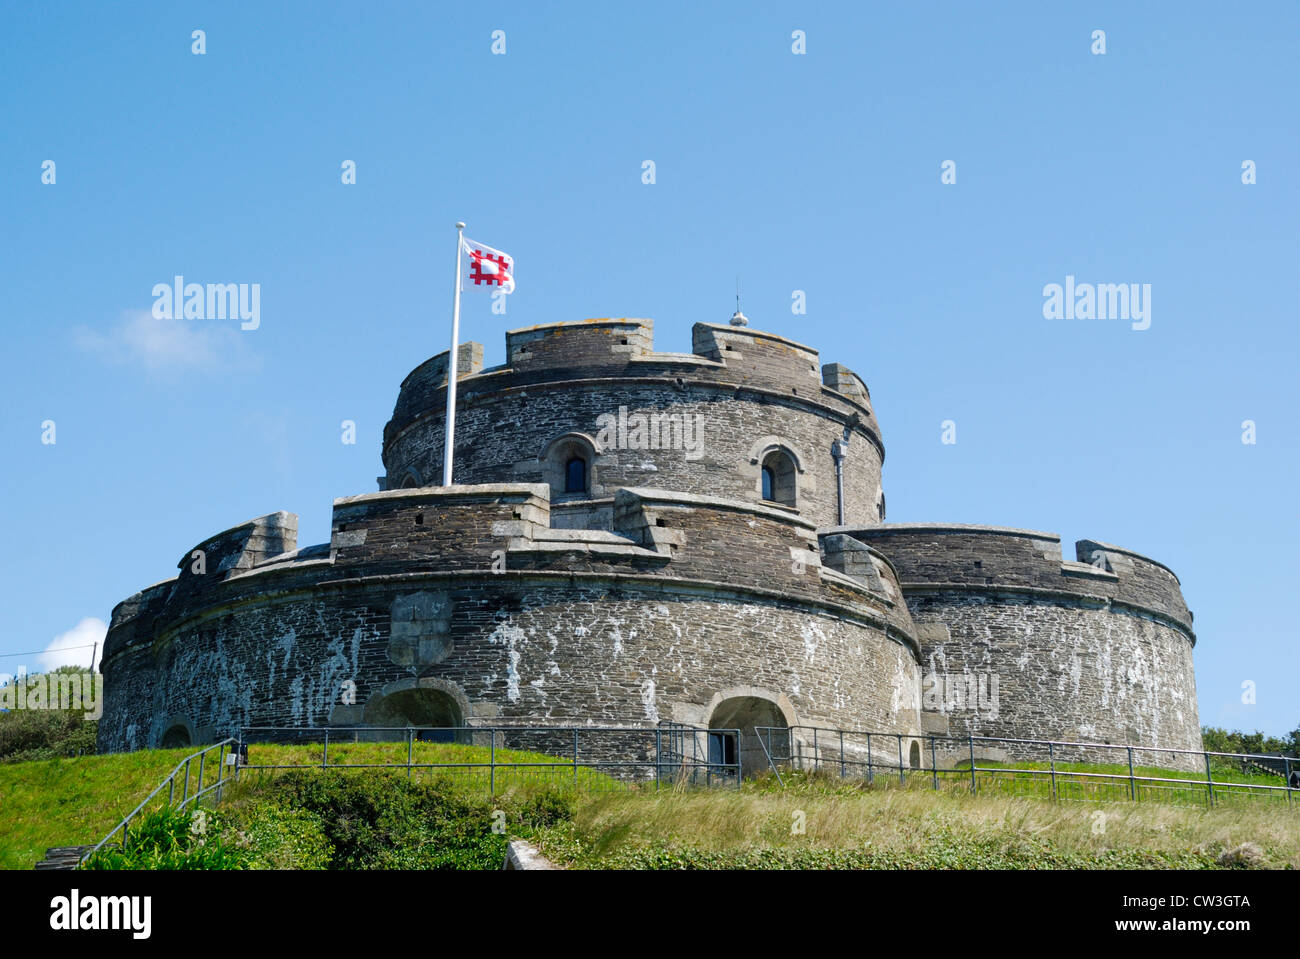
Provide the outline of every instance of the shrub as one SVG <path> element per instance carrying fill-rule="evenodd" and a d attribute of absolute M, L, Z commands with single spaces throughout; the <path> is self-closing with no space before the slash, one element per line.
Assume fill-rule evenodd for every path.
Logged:
<path fill-rule="evenodd" d="M 266 797 L 278 805 L 311 814 L 321 823 L 322 835 L 332 850 L 328 863 L 329 868 L 354 869 L 457 869 L 498 868 L 504 856 L 507 836 L 493 831 L 495 806 L 485 798 L 464 795 L 448 778 L 409 780 L 395 774 L 312 771 L 293 771 L 267 786 Z"/>
<path fill-rule="evenodd" d="M 14 762 L 69 757 L 94 754 L 96 750 L 97 720 L 87 720 L 83 709 L 58 710 L 25 708 L 0 711 L 0 762 Z M 84 680 L 94 674 L 76 667 L 61 667 L 48 674 L 30 674 L 17 682 L 24 682 L 30 687 L 41 676 L 40 682 L 49 683 L 49 677 L 64 674 L 80 674 Z"/>
<path fill-rule="evenodd" d="M 237 869 L 248 867 L 248 857 L 244 852 L 223 841 L 221 819 L 207 810 L 194 811 L 165 807 L 140 817 L 131 824 L 125 846 L 114 843 L 104 847 L 87 862 L 85 868 L 96 870 L 133 869 L 166 870 Z"/>
<path fill-rule="evenodd" d="M 246 852 L 249 869 L 272 869 L 318 870 L 329 868 L 334 850 L 326 835 L 325 824 L 319 816 L 307 810 L 289 808 L 277 803 L 266 803 L 249 807 L 242 815 L 237 813 L 228 820 L 225 835 L 232 844 Z"/>

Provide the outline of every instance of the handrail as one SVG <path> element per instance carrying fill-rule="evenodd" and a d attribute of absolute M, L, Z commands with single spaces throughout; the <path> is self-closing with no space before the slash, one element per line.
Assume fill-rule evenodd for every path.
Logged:
<path fill-rule="evenodd" d="M 1064 746 L 1103 749 L 1123 749 L 1130 748 L 1143 751 L 1201 756 L 1205 755 L 1232 758 L 1256 758 L 1289 759 L 1300 762 L 1300 757 L 1274 754 L 1233 753 L 1131 744 L 1101 743 L 1081 741 L 1041 740 L 1004 737 L 968 736 L 956 736 L 914 732 L 885 732 L 878 730 L 859 730 L 798 724 L 785 727 L 755 727 L 761 728 L 797 730 L 801 729 L 840 733 L 847 735 L 885 735 L 891 737 L 901 735 L 905 738 L 920 739 L 934 739 L 965 743 L 969 740 L 980 742 Z"/>
<path fill-rule="evenodd" d="M 224 756 L 225 747 L 237 745 L 238 741 L 234 736 L 210 745 L 182 759 L 176 766 L 143 801 L 77 862 L 79 866 L 96 854 L 118 831 L 122 830 L 122 844 L 124 849 L 128 836 L 129 824 L 165 787 L 169 787 L 168 805 L 170 806 L 174 798 L 175 777 L 184 769 L 184 796 L 176 808 L 182 808 L 225 784 L 224 771 L 225 767 Z M 205 788 L 202 781 L 206 754 L 215 749 L 219 751 L 217 780 Z M 193 795 L 189 794 L 190 765 L 195 758 L 200 760 L 199 780 L 198 787 Z"/>
<path fill-rule="evenodd" d="M 702 770 L 708 782 L 717 777 L 741 782 L 740 728 L 708 729 L 684 723 L 661 722 L 656 726 L 493 725 L 457 726 L 337 726 L 305 727 L 241 726 L 239 740 L 243 749 L 260 744 L 248 738 L 250 733 L 293 734 L 305 733 L 320 736 L 321 757 L 310 765 L 325 769 L 362 769 L 405 768 L 409 777 L 411 770 L 424 769 L 489 770 L 489 787 L 495 795 L 496 770 L 517 769 L 571 769 L 576 783 L 579 769 L 653 769 L 656 787 L 660 786 L 664 770 L 679 766 L 688 768 L 696 775 Z M 407 748 L 406 760 L 353 763 L 330 761 L 331 733 L 347 735 L 372 735 L 376 733 L 403 733 Z M 490 749 L 488 761 L 417 762 L 413 756 L 414 732 L 434 731 L 456 737 L 469 733 Z M 561 733 L 573 735 L 572 758 L 559 758 L 546 762 L 510 760 L 503 761 L 495 755 L 497 748 L 506 746 L 497 736 L 520 733 Z M 631 733 L 653 738 L 654 759 L 612 759 L 590 758 L 578 761 L 578 737 L 610 733 Z M 732 737 L 736 744 L 736 762 L 714 761 L 697 755 L 694 738 L 702 734 L 714 734 Z M 664 749 L 663 736 L 665 732 L 678 735 L 688 732 L 693 737 L 692 756 L 678 755 L 675 761 L 664 761 L 671 752 Z M 261 763 L 249 761 L 245 755 L 240 768 L 252 771 L 298 769 L 307 767 L 302 763 Z M 283 744 L 287 741 L 282 737 L 261 744 Z M 344 743 L 334 739 L 336 748 Z"/>
<path fill-rule="evenodd" d="M 1239 792 L 1267 795 L 1285 793 L 1288 805 L 1294 805 L 1293 794 L 1300 792 L 1295 780 L 1300 772 L 1300 758 L 1274 755 L 1269 758 L 1282 761 L 1284 785 L 1213 779 L 1210 757 L 1240 761 L 1265 757 L 1269 754 L 1234 753 L 1141 745 L 1028 739 L 1007 737 L 942 735 L 922 732 L 908 733 L 854 730 L 807 725 L 753 728 L 779 779 L 778 762 L 784 762 L 801 769 L 805 766 L 804 750 L 808 732 L 812 732 L 811 763 L 819 770 L 824 756 L 831 757 L 838 751 L 839 774 L 844 777 L 848 767 L 866 767 L 866 776 L 870 781 L 873 768 L 894 769 L 894 760 L 872 748 L 872 736 L 899 743 L 897 766 L 900 782 L 905 782 L 908 769 L 902 757 L 902 741 L 928 742 L 931 761 L 930 779 L 934 790 L 940 788 L 935 743 L 959 745 L 969 754 L 969 770 L 955 766 L 943 772 L 970 773 L 970 790 L 977 790 L 976 773 L 1051 779 L 1051 799 L 1060 799 L 1058 780 L 1064 777 L 1084 783 L 1089 780 L 1128 784 L 1128 799 L 1138 801 L 1137 784 L 1157 784 L 1171 788 L 1197 787 L 1205 790 L 1207 803 L 1212 807 L 1216 804 L 1216 788 L 1225 795 Z M 1058 764 L 1064 760 L 1059 747 L 1093 751 L 1123 751 L 1127 761 L 1113 763 L 1128 770 L 1114 772 L 1062 771 Z M 1189 767 L 1175 770 L 1188 775 L 1152 776 L 1135 772 L 1134 752 L 1203 758 L 1205 778 L 1197 778 Z M 1036 758 L 1021 749 L 1008 765 L 980 766 L 974 752 L 976 744 L 997 744 L 1036 747 L 1046 755 Z M 787 737 L 788 748 L 785 756 L 774 756 L 770 748 L 773 731 Z M 847 751 L 844 742 L 845 735 L 866 738 L 865 753 L 860 742 Z M 1044 769 L 1023 768 L 1016 761 L 1047 763 Z M 838 747 L 822 737 L 818 733 L 834 733 L 838 738 Z M 801 746 L 797 755 L 792 744 L 797 738 Z M 911 771 L 922 772 L 924 767 L 916 766 Z M 1089 760 L 1104 764 L 1106 760 Z M 819 745 L 819 737 L 827 744 Z"/>

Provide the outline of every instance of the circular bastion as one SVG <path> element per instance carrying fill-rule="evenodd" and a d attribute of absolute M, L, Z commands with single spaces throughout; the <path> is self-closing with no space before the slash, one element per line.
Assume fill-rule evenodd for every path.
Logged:
<path fill-rule="evenodd" d="M 991 526 L 885 523 L 882 435 L 864 381 L 840 363 L 820 364 L 817 350 L 746 326 L 694 325 L 691 353 L 655 352 L 649 320 L 602 319 L 531 327 L 506 333 L 507 362 L 485 369 L 479 343 L 458 349 L 455 485 L 434 486 L 441 478 L 449 353 L 434 356 L 406 376 L 383 438 L 381 491 L 334 500 L 330 542 L 298 548 L 296 515 L 275 512 L 211 536 L 182 555 L 176 576 L 131 596 L 114 609 L 102 662 L 107 687 L 98 745 L 105 751 L 214 741 L 250 726 L 373 728 L 671 726 L 742 730 L 738 758 L 747 775 L 767 766 L 755 727 L 819 727 L 886 735 L 884 748 L 912 766 L 1043 755 L 1023 739 L 1096 743 L 1080 761 L 1123 761 L 1104 747 L 1155 747 L 1134 757 L 1138 764 L 1191 767 L 1201 740 L 1191 656 L 1195 638 L 1178 579 L 1166 566 L 1125 549 L 1085 539 L 1067 561 L 1055 534 Z M 935 749 L 921 739 L 928 734 L 999 739 Z M 786 739 L 786 749 L 819 750 L 806 728 Z"/>
<path fill-rule="evenodd" d="M 272 513 L 200 543 L 207 571 L 196 573 L 188 550 L 176 578 L 137 594 L 115 609 L 104 661 L 108 692 L 99 741 L 116 749 L 213 740 L 247 726 L 532 725 L 653 725 L 663 721 L 748 730 L 740 746 L 747 773 L 766 765 L 753 738 L 753 726 L 844 725 L 914 734 L 920 727 L 918 651 L 910 620 L 887 562 L 877 560 L 889 586 L 876 588 L 821 563 L 814 526 L 785 509 L 662 490 L 619 490 L 614 497 L 611 531 L 555 529 L 550 522 L 549 487 L 539 484 L 500 484 L 388 491 L 336 500 L 329 545 L 296 550 L 296 517 Z"/>
<path fill-rule="evenodd" d="M 1177 576 L 1163 564 L 1122 548 L 1089 539 L 1076 542 L 1076 560 L 1063 560 L 1059 536 L 1049 533 L 989 526 L 907 523 L 842 531 L 878 549 L 892 561 L 917 628 L 923 659 L 923 705 L 928 730 L 949 734 L 1160 747 L 1171 750 L 1199 750 L 1201 743 L 1192 654 L 1195 636 Z M 1142 750 L 1134 755 L 1137 764 L 1198 767 L 1202 757 Z M 1094 761 L 1127 762 L 1124 750 L 1096 750 L 1087 757 Z M 989 753 L 1026 754 L 1010 742 L 982 746 Z"/>

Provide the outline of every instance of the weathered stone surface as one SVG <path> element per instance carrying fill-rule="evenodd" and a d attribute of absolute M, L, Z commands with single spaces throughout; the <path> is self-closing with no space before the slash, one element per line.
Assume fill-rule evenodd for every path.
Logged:
<path fill-rule="evenodd" d="M 140 591 L 114 609 L 103 662 L 107 683 L 101 749 L 155 746 L 168 734 L 213 740 L 245 725 L 628 725 L 627 753 L 651 757 L 655 723 L 813 725 L 880 732 L 911 756 L 924 733 L 1043 738 L 1194 748 L 1200 738 L 1191 658 L 1193 621 L 1169 568 L 1123 548 L 1084 539 L 1068 561 L 1054 533 L 950 524 L 881 524 L 883 444 L 865 383 L 851 370 L 783 337 L 743 327 L 696 324 L 690 353 L 655 353 L 650 320 L 604 319 L 511 331 L 505 365 L 485 370 L 479 344 L 460 346 L 456 486 L 425 486 L 441 476 L 447 353 L 423 363 L 405 379 L 384 438 L 382 491 L 335 499 L 330 542 L 298 549 L 296 516 L 277 512 L 212 536 L 180 559 L 178 576 Z M 760 469 L 772 449 L 780 451 L 793 502 L 763 501 Z M 586 489 L 567 491 L 565 470 L 576 449 L 590 452 Z M 833 441 L 846 437 L 844 525 L 839 526 Z M 642 414 L 666 443 L 642 443 L 623 427 Z M 747 769 L 761 752 L 750 728 L 738 746 Z M 1014 746 L 986 745 L 980 755 L 1014 755 Z M 568 732 L 541 746 L 572 749 Z M 807 752 L 810 737 L 799 733 L 788 747 Z M 1145 759 L 1154 764 L 1185 764 L 1168 754 Z M 953 696 L 969 680 L 973 698 Z"/>

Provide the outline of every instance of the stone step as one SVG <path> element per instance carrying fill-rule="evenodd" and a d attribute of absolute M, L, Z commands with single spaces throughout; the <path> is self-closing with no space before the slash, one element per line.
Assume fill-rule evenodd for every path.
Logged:
<path fill-rule="evenodd" d="M 47 850 L 45 859 L 35 864 L 34 869 L 39 870 L 65 870 L 70 871 L 76 868 L 82 856 L 91 849 L 93 845 L 52 847 Z"/>

